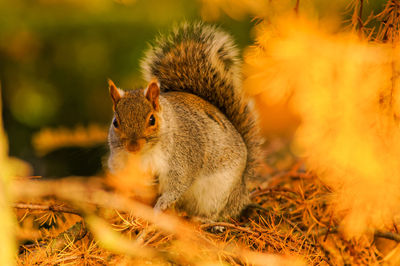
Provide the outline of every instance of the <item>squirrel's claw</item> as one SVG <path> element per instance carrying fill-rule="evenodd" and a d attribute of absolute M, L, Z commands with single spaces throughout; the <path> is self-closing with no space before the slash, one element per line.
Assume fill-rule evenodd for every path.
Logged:
<path fill-rule="evenodd" d="M 170 207 L 173 203 L 175 201 L 169 198 L 169 197 L 165 195 L 161 195 L 158 199 L 154 207 L 155 210 L 158 211 L 164 211 Z"/>

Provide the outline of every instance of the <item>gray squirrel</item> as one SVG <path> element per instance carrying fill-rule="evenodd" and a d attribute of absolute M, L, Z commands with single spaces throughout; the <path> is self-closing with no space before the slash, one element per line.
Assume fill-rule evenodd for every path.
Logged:
<path fill-rule="evenodd" d="M 143 166 L 158 177 L 160 195 L 155 205 L 156 210 L 165 210 L 173 205 L 179 210 L 186 211 L 189 215 L 212 220 L 223 220 L 231 217 L 236 218 L 250 202 L 246 185 L 246 181 L 254 176 L 259 163 L 261 139 L 256 122 L 256 114 L 250 101 L 244 97 L 241 84 L 240 63 L 237 50 L 230 35 L 213 26 L 205 25 L 201 23 L 184 23 L 167 35 L 159 37 L 147 52 L 141 66 L 148 84 L 146 88 L 124 91 L 116 87 L 113 82 L 109 80 L 109 89 L 113 104 L 114 116 L 110 127 L 108 140 L 110 149 L 108 165 L 112 172 L 124 166 L 126 155 L 132 153 L 139 155 Z"/>

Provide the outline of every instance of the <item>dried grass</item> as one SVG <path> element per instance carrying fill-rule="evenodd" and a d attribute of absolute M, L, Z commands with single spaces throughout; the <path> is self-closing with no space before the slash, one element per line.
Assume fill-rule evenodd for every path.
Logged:
<path fill-rule="evenodd" d="M 39 262 L 46 264 L 69 263 L 77 265 L 120 264 L 125 265 L 151 263 L 163 265 L 168 263 L 187 264 L 227 263 L 233 265 L 253 265 L 322 264 L 333 265 L 356 264 L 375 264 L 399 257 L 398 250 L 392 248 L 399 242 L 399 237 L 394 226 L 383 232 L 373 232 L 356 239 L 348 239 L 340 233 L 340 220 L 333 216 L 328 204 L 329 198 L 332 194 L 331 189 L 322 183 L 314 174 L 304 171 L 302 163 L 293 160 L 294 164 L 286 171 L 278 170 L 268 182 L 261 183 L 251 194 L 251 199 L 259 206 L 254 206 L 238 221 L 233 220 L 225 222 L 201 223 L 190 219 L 183 214 L 177 217 L 171 211 L 166 214 L 155 214 L 150 207 L 120 195 L 109 192 L 96 179 L 96 186 L 87 187 L 94 181 L 71 180 L 57 181 L 21 181 L 13 186 L 14 194 L 23 199 L 35 197 L 40 198 L 56 197 L 71 205 L 57 205 L 54 201 L 36 205 L 19 205 L 15 206 L 29 211 L 17 211 L 21 231 L 29 225 L 42 232 L 39 237 L 30 241 L 41 244 L 21 245 L 17 264 L 29 265 Z M 26 182 L 30 183 L 31 190 L 21 191 L 21 185 Z M 53 189 L 62 185 L 70 189 Z M 33 218 L 34 223 L 23 222 Z M 69 220 L 73 220 L 76 224 L 72 226 Z M 382 246 L 382 239 L 388 241 Z M 82 217 L 71 213 L 81 213 Z M 215 230 L 222 227 L 223 231 Z"/>

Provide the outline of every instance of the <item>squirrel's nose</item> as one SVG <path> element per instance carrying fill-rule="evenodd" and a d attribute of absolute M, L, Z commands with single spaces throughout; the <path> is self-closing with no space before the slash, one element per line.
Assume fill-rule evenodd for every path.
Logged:
<path fill-rule="evenodd" d="M 125 144 L 126 149 L 130 152 L 138 152 L 142 148 L 145 143 L 145 139 L 138 139 L 136 140 L 128 140 Z"/>

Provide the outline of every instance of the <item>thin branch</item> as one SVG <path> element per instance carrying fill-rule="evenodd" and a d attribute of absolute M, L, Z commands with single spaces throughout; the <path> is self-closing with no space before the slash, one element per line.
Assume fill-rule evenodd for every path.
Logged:
<path fill-rule="evenodd" d="M 375 231 L 374 235 L 377 237 L 385 238 L 391 240 L 395 241 L 400 243 L 400 234 L 395 233 L 391 232 L 386 232 L 378 230 L 376 231 Z"/>
<path fill-rule="evenodd" d="M 365 31 L 365 26 L 369 23 L 371 18 L 369 17 L 367 20 L 363 21 L 362 16 L 363 16 L 364 0 L 352 0 L 348 5 L 346 8 L 350 12 L 352 12 L 351 23 L 351 27 L 353 31 L 358 33 L 359 37 L 361 38 L 365 37 L 364 34 L 366 30 Z"/>
<path fill-rule="evenodd" d="M 393 106 L 397 103 L 393 102 L 396 100 L 394 96 L 396 92 L 398 85 L 398 78 L 399 74 L 397 69 L 396 54 L 396 49 L 397 43 L 399 39 L 400 9 L 400 1 L 396 0 L 389 0 L 386 5 L 383 11 L 374 17 L 381 21 L 378 33 L 375 41 L 387 42 L 391 42 L 392 46 L 392 51 L 391 72 L 391 87 L 387 89 L 389 89 L 389 93 L 382 95 L 382 103 L 389 111 L 393 111 Z"/>
<path fill-rule="evenodd" d="M 359 0 L 360 3 L 358 15 L 358 33 L 360 37 L 362 36 L 363 32 L 363 25 L 364 27 L 362 19 L 363 5 L 363 0 Z"/>
<path fill-rule="evenodd" d="M 295 13 L 297 16 L 299 12 L 299 8 L 300 0 L 297 0 L 296 3 L 295 7 L 294 8 Z"/>
<path fill-rule="evenodd" d="M 33 244 L 24 245 L 20 246 L 20 254 L 24 251 L 30 251 L 35 248 L 45 248 L 47 252 L 50 252 L 50 254 L 54 254 L 56 252 L 62 250 L 66 246 L 72 241 L 75 242 L 80 240 L 86 236 L 87 230 L 83 222 L 78 222 L 72 226 L 68 229 L 64 231 L 54 238 L 49 241 L 45 241 L 37 242 Z"/>
<path fill-rule="evenodd" d="M 400 243 L 400 234 L 392 232 L 377 230 L 375 230 L 374 235 L 376 237 L 378 237 L 387 239 L 395 241 Z M 327 228 L 323 228 L 319 230 L 317 230 L 313 232 L 313 235 L 320 236 L 331 234 L 338 233 L 338 226 L 333 226 L 335 227 Z"/>
<path fill-rule="evenodd" d="M 13 206 L 14 208 L 19 209 L 25 209 L 35 211 L 47 211 L 58 212 L 74 214 L 80 216 L 82 216 L 82 214 L 77 210 L 67 207 L 60 205 L 49 205 L 39 204 L 19 203 L 15 203 Z"/>

